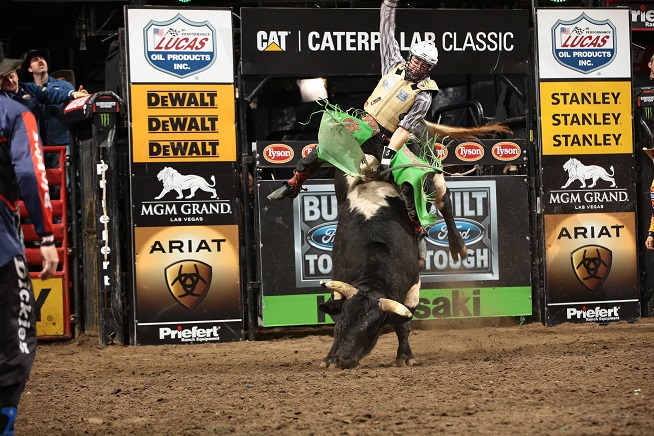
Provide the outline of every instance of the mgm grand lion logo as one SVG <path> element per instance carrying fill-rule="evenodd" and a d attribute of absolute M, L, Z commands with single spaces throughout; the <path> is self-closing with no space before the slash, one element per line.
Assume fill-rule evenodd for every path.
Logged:
<path fill-rule="evenodd" d="M 612 264 L 612 251 L 602 246 L 596 245 L 588 245 L 577 248 L 571 255 L 573 271 L 580 282 L 591 291 L 595 291 L 600 288 L 608 277 Z"/>
<path fill-rule="evenodd" d="M 196 260 L 182 260 L 168 266 L 165 270 L 165 278 L 168 289 L 175 300 L 186 309 L 190 310 L 197 306 L 204 298 L 207 294 L 210 287 L 212 276 L 212 267 L 206 263 Z"/>

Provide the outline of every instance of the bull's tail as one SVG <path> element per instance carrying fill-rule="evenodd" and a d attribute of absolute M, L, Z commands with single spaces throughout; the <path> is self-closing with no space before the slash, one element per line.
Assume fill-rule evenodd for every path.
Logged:
<path fill-rule="evenodd" d="M 465 139 L 478 140 L 479 137 L 488 136 L 496 134 L 505 134 L 512 133 L 511 129 L 505 125 L 500 123 L 491 124 L 477 127 L 456 127 L 425 121 L 430 133 L 441 138 L 448 137 L 454 139 Z"/>
<path fill-rule="evenodd" d="M 613 165 L 610 166 L 611 174 L 608 176 L 613 177 L 614 177 L 614 169 Z"/>
<path fill-rule="evenodd" d="M 215 176 L 213 175 L 211 175 L 211 178 L 212 184 L 208 186 L 213 187 L 216 185 L 215 179 Z"/>

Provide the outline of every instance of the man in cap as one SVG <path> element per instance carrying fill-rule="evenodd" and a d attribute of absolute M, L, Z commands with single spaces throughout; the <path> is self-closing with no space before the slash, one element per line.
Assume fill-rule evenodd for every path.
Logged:
<path fill-rule="evenodd" d="M 25 84 L 27 86 L 32 86 L 42 92 L 46 92 L 52 89 L 64 90 L 72 96 L 75 91 L 71 83 L 63 80 L 56 79 L 48 74 L 49 62 L 50 58 L 48 49 L 29 50 L 26 54 L 25 53 L 22 69 L 26 74 L 30 74 L 33 81 Z M 47 146 L 56 145 L 65 145 L 69 148 L 70 140 L 70 132 L 67 124 L 62 121 L 63 111 L 65 104 L 45 104 L 40 106 L 38 118 L 40 127 L 40 131 L 43 143 Z M 53 154 L 48 156 L 46 167 L 54 167 L 58 166 L 58 154 Z M 77 92 L 87 93 L 81 85 Z"/>
<path fill-rule="evenodd" d="M 52 209 L 43 159 L 43 152 L 35 118 L 27 107 L 0 95 L 0 239 L 2 246 L 0 253 L 0 434 L 13 435 L 19 401 L 32 368 L 36 351 L 36 326 L 34 293 L 25 257 L 20 226 L 18 195 L 23 200 L 40 240 L 40 248 L 43 259 L 43 268 L 39 276 L 43 280 L 53 275 L 58 265 L 58 256 L 53 235 Z M 20 60 L 6 58 L 0 44 L 0 77 L 19 66 Z"/>

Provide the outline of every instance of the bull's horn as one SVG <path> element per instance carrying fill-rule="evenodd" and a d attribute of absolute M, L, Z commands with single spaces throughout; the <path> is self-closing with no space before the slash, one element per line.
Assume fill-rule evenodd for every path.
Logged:
<path fill-rule="evenodd" d="M 331 280 L 326 282 L 321 280 L 320 285 L 325 287 L 331 291 L 335 292 L 341 295 L 347 299 L 351 297 L 357 293 L 358 289 L 344 282 Z"/>
<path fill-rule="evenodd" d="M 380 309 L 384 312 L 390 312 L 395 313 L 403 317 L 410 318 L 412 317 L 412 315 L 408 308 L 402 304 L 396 301 L 390 299 L 384 298 L 380 298 L 379 305 Z"/>

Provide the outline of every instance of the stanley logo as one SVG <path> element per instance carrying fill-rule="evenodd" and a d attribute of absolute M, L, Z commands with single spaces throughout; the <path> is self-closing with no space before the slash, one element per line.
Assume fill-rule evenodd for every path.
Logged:
<path fill-rule="evenodd" d="M 576 276 L 581 283 L 587 288 L 592 291 L 599 289 L 608 277 L 612 264 L 612 251 L 600 245 L 587 245 L 577 248 L 571 255 L 572 266 Z"/>
<path fill-rule="evenodd" d="M 193 260 L 182 260 L 169 265 L 164 271 L 167 285 L 171 294 L 176 301 L 187 309 L 190 310 L 197 306 L 204 298 L 207 294 L 210 287 L 212 276 L 212 267 L 204 262 Z"/>

